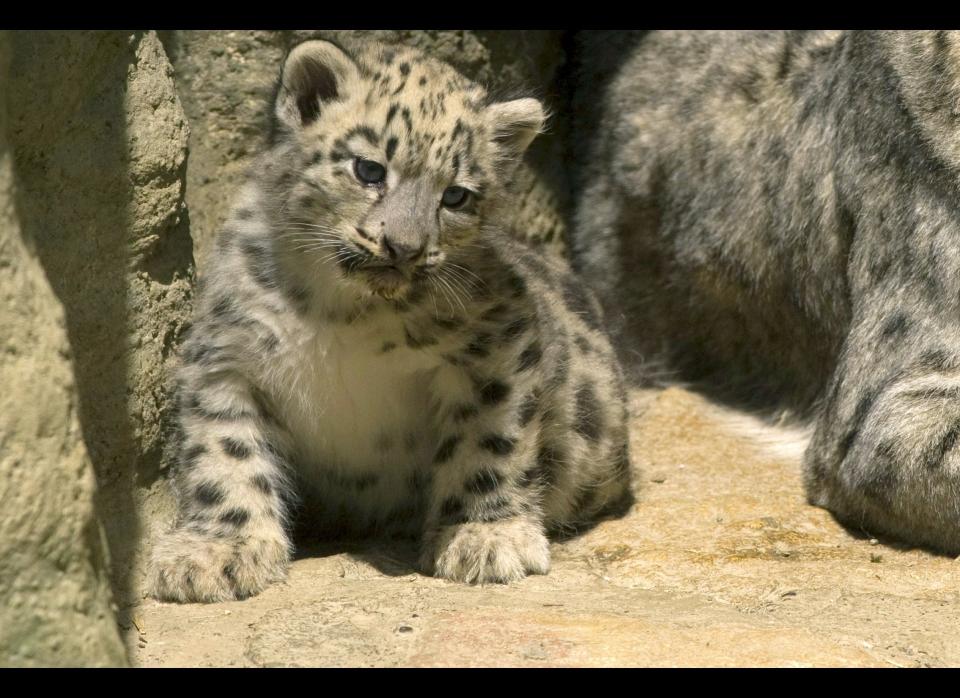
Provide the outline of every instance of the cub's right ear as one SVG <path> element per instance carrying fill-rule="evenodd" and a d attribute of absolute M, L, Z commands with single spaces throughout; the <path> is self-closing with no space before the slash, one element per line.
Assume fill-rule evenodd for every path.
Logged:
<path fill-rule="evenodd" d="M 290 52 L 284 64 L 279 87 L 274 106 L 274 113 L 280 124 L 289 129 L 298 130 L 316 120 L 327 102 L 339 100 L 346 84 L 359 74 L 358 67 L 348 55 L 335 45 L 327 41 L 315 40 L 301 43 Z"/>

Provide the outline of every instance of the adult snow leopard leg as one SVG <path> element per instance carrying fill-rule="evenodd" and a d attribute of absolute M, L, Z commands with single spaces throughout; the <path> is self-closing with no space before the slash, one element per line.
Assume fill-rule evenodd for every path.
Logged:
<path fill-rule="evenodd" d="M 810 502 L 832 510 L 843 523 L 871 534 L 882 533 L 956 554 L 960 547 L 960 313 L 937 302 L 921 282 L 908 285 L 898 277 L 868 293 L 859 304 L 805 459 L 805 485 Z"/>

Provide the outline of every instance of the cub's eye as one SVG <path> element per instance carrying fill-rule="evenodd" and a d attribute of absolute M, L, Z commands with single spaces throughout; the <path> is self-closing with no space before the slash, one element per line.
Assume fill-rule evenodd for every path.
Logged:
<path fill-rule="evenodd" d="M 455 186 L 451 186 L 446 189 L 442 196 L 442 205 L 451 209 L 461 208 L 468 201 L 470 193 L 466 188 Z"/>
<path fill-rule="evenodd" d="M 366 184 L 378 184 L 384 182 L 386 175 L 386 169 L 380 164 L 373 161 L 357 158 L 354 165 L 355 175 L 360 181 Z"/>

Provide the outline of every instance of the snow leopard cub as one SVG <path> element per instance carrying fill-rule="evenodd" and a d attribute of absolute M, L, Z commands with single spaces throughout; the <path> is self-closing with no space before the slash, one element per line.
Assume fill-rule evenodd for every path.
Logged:
<path fill-rule="evenodd" d="M 424 572 L 469 583 L 506 582 L 549 569 L 548 532 L 573 528 L 630 501 L 625 399 L 621 371 L 601 326 L 598 303 L 561 264 L 510 239 L 496 221 L 509 210 L 508 181 L 525 150 L 544 123 L 544 110 L 534 98 L 497 102 L 449 67 L 410 49 L 369 46 L 349 54 L 329 42 L 311 41 L 294 48 L 285 63 L 275 105 L 273 145 L 254 166 L 207 268 L 178 376 L 178 521 L 154 547 L 150 576 L 152 595 L 168 601 L 215 601 L 246 597 L 283 578 L 290 558 L 293 510 L 301 528 L 338 535 L 421 535 Z"/>

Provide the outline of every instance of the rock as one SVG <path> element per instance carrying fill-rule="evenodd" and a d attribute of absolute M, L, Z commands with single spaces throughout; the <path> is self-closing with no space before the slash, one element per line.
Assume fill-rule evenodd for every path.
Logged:
<path fill-rule="evenodd" d="M 183 204 L 188 128 L 174 85 L 172 68 L 155 33 L 87 32 L 13 32 L 8 108 L 11 146 L 18 178 L 18 208 L 23 232 L 33 240 L 38 257 L 64 310 L 67 334 L 73 352 L 79 419 L 97 477 L 96 506 L 110 515 L 103 519 L 113 561 L 112 587 L 121 607 L 139 597 L 134 580 L 144 528 L 143 511 L 159 508 L 167 516 L 172 511 L 164 482 L 158 482 L 166 405 L 165 370 L 180 328 L 190 312 L 192 253 L 188 216 Z"/>
<path fill-rule="evenodd" d="M 53 291 L 38 257 L 36 234 L 22 208 L 24 197 L 8 138 L 18 125 L 7 120 L 10 99 L 9 34 L 0 32 L 0 386 L 0 547 L 0 666 L 113 666 L 126 664 L 126 656 L 111 612 L 107 552 L 103 531 L 92 504 L 95 482 L 91 461 L 81 437 L 70 350 L 65 329 L 64 309 Z"/>

